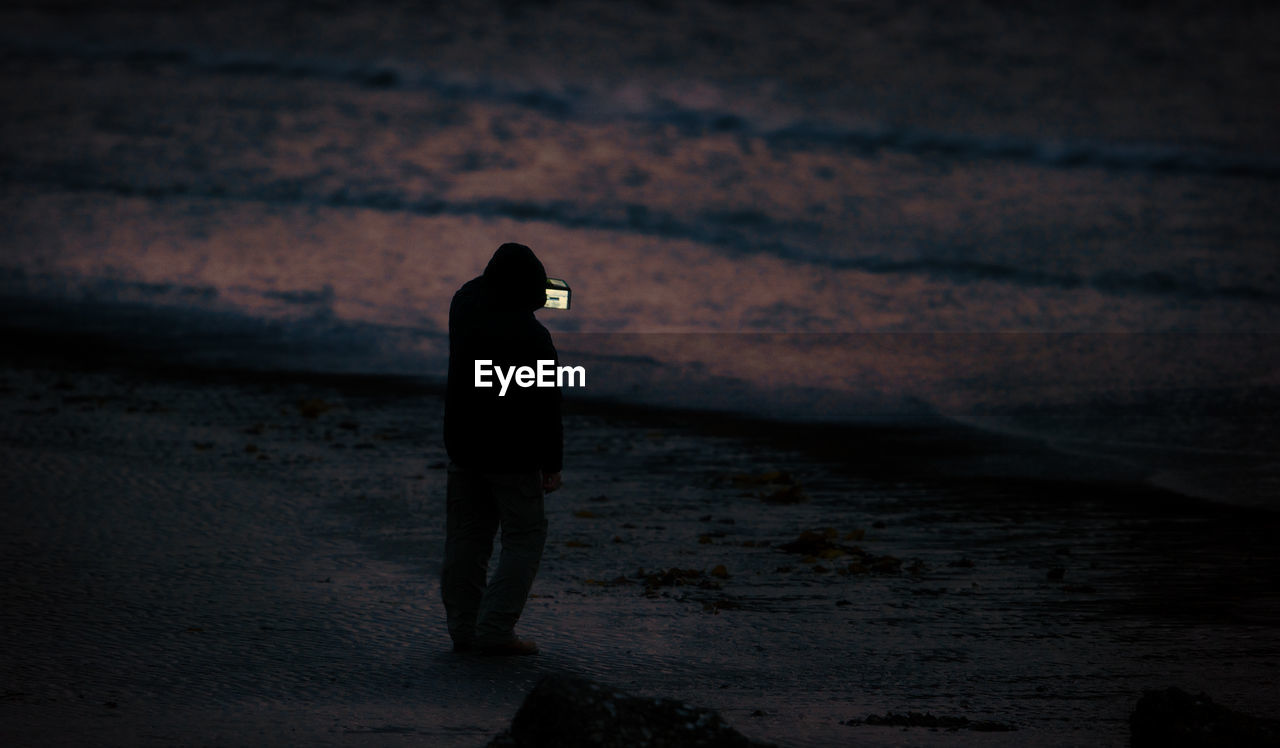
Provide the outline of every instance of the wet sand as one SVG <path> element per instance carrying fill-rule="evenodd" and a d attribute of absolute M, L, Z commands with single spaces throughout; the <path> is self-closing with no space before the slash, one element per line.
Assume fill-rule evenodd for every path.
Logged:
<path fill-rule="evenodd" d="M 675 697 L 717 710 L 743 734 L 788 745 L 974 744 L 993 745 L 1128 744 L 1127 716 L 1144 689 L 1176 685 L 1257 716 L 1274 717 L 1280 650 L 1276 516 L 1196 502 L 1140 485 L 992 477 L 1007 463 L 1034 464 L 1046 454 L 961 430 L 919 424 L 836 429 L 756 423 L 704 415 L 635 411 L 572 400 L 566 422 L 566 487 L 549 498 L 550 541 L 520 632 L 540 642 L 545 653 L 518 662 L 453 655 L 445 632 L 437 579 L 442 544 L 444 465 L 439 391 L 413 380 L 146 368 L 135 363 L 76 363 L 10 350 L 1 376 L 0 633 L 0 737 L 7 745 L 114 744 L 381 744 L 481 745 L 504 727 L 529 689 L 546 673 L 582 674 L 635 693 Z M 876 714 L 909 712 L 1000 722 L 1016 732 L 954 731 L 841 724 Z M 791 553 L 779 547 L 815 530 L 823 542 Z"/>

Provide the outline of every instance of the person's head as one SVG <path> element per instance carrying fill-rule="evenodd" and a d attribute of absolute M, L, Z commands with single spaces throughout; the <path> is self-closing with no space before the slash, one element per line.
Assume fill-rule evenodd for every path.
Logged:
<path fill-rule="evenodd" d="M 484 270 L 484 278 L 496 288 L 504 299 L 510 300 L 512 304 L 522 308 L 535 309 L 540 308 L 546 303 L 546 275 L 544 266 L 529 247 L 516 243 L 504 243 L 496 251 Z"/>

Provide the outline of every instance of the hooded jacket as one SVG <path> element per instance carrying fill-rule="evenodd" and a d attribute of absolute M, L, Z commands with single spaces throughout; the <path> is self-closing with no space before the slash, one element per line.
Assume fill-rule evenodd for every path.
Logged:
<path fill-rule="evenodd" d="M 563 436 L 560 410 L 561 394 L 558 388 L 518 387 L 513 381 L 502 397 L 495 377 L 491 376 L 492 388 L 474 387 L 475 360 L 491 360 L 494 367 L 536 366 L 539 360 L 558 360 L 549 332 L 533 315 L 545 303 L 545 269 L 529 247 L 509 242 L 498 248 L 482 275 L 464 284 L 452 298 L 449 319 L 450 354 L 444 424 L 445 445 L 451 460 L 462 468 L 501 473 L 541 470 L 545 475 L 562 470 Z"/>

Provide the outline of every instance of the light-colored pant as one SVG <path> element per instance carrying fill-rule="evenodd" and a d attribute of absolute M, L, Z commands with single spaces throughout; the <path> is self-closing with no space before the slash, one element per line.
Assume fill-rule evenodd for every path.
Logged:
<path fill-rule="evenodd" d="M 455 643 L 485 645 L 504 643 L 514 638 L 514 626 L 522 612 L 539 566 L 547 533 L 541 475 L 538 471 L 510 474 L 497 474 L 472 471 L 450 464 L 448 469 L 446 539 L 441 588 L 450 635 Z M 485 583 L 495 535 L 500 526 L 501 530 L 501 551 L 496 571 Z"/>

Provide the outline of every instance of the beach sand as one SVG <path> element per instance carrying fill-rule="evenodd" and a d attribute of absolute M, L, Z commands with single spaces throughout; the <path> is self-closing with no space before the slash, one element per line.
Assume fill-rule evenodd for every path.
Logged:
<path fill-rule="evenodd" d="M 637 694 L 672 697 L 715 709 L 747 736 L 793 746 L 934 744 L 993 745 L 1128 744 L 1127 716 L 1144 689 L 1176 685 L 1258 716 L 1275 717 L 1280 648 L 1275 515 L 1210 505 L 1138 485 L 992 477 L 1001 461 L 1036 459 L 959 431 L 921 424 L 827 429 L 568 402 L 565 489 L 548 497 L 551 539 L 519 632 L 540 642 L 542 655 L 513 661 L 451 654 L 438 589 L 446 458 L 440 438 L 440 390 L 413 380 L 151 367 L 92 354 L 73 361 L 10 348 L 0 379 L 2 422 L 0 739 L 7 745 L 297 744 L 478 746 L 503 729 L 532 685 L 548 672 L 585 675 Z M 909 711 L 999 722 L 1012 733 L 842 725 L 875 714 Z M 811 547 L 782 550 L 808 530 Z"/>

